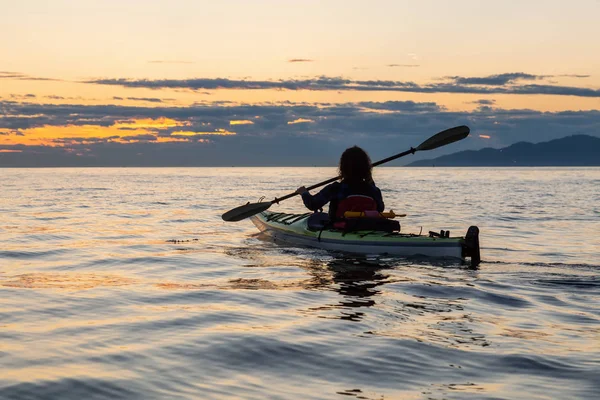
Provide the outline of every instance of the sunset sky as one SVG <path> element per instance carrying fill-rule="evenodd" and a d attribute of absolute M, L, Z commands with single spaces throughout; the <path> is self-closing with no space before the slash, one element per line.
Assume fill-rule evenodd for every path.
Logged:
<path fill-rule="evenodd" d="M 19 2 L 0 0 L 0 166 L 38 163 L 42 165 L 129 165 L 134 159 L 145 165 L 221 165 L 334 164 L 341 150 L 356 143 L 369 151 L 373 158 L 381 158 L 414 146 L 440 130 L 463 124 L 471 126 L 472 136 L 460 143 L 438 151 L 434 156 L 465 149 L 501 147 L 520 141 L 539 142 L 575 134 L 600 135 L 600 0 L 491 2 L 470 0 L 444 1 L 187 1 L 179 0 L 25 1 Z"/>

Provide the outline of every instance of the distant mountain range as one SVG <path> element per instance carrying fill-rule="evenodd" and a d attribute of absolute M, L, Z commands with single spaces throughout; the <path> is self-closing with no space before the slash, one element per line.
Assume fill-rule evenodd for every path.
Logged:
<path fill-rule="evenodd" d="M 600 166 L 600 138 L 587 135 L 574 135 L 559 139 L 535 144 L 527 142 L 519 142 L 501 149 L 486 148 L 476 151 L 463 151 L 433 159 L 416 161 L 407 166 Z"/>

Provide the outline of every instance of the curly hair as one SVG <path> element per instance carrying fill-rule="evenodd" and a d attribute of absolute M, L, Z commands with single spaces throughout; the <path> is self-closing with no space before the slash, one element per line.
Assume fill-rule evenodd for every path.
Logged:
<path fill-rule="evenodd" d="M 366 152 L 361 148 L 356 145 L 345 150 L 341 156 L 339 164 L 339 173 L 343 180 L 349 183 L 364 183 L 362 182 L 371 183 L 372 181 L 372 166 L 370 158 Z"/>

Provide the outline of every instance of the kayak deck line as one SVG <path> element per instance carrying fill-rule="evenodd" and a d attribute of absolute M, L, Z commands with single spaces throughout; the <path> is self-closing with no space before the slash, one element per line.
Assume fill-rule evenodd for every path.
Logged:
<path fill-rule="evenodd" d="M 271 216 L 267 217 L 267 221 L 272 222 L 270 221 L 282 223 L 288 225 L 301 220 L 309 217 L 313 213 L 295 214 L 289 214 L 281 212 L 277 213 L 273 212 Z"/>
<path fill-rule="evenodd" d="M 437 237 L 422 235 L 369 230 L 345 232 L 325 227 L 320 229 L 308 228 L 309 218 L 313 213 L 294 214 L 277 212 L 264 211 L 249 218 L 257 228 L 274 242 L 288 244 L 297 246 L 319 248 L 327 250 L 363 254 L 383 254 L 405 256 L 422 255 L 436 257 L 451 257 L 463 260 L 470 256 L 472 266 L 479 264 L 479 254 L 478 227 L 470 227 L 465 237 Z"/>
<path fill-rule="evenodd" d="M 266 219 L 267 222 L 275 222 L 284 225 L 291 225 L 308 217 L 314 213 L 295 214 L 291 214 L 280 212 L 272 212 Z M 405 237 L 409 238 L 416 237 L 420 237 L 424 236 L 412 233 L 390 232 L 385 232 L 373 230 L 355 231 L 354 233 L 359 234 L 361 238 L 372 234 L 377 234 L 384 237 Z M 349 233 L 334 229 L 324 229 L 336 232 L 340 232 L 343 236 Z M 318 232 L 321 229 L 315 230 L 316 229 L 307 228 L 309 230 Z"/>

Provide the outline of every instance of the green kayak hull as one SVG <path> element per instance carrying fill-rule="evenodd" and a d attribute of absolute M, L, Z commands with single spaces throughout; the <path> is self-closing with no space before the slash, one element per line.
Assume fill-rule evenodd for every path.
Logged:
<path fill-rule="evenodd" d="M 308 224 L 310 213 L 302 214 L 292 214 L 264 211 L 250 218 L 261 232 L 277 243 L 359 254 L 378 255 L 446 257 L 460 259 L 471 258 L 471 265 L 479 263 L 479 251 L 478 228 L 472 226 L 464 237 L 442 237 L 374 231 L 358 231 L 345 233 L 339 230 L 327 229 L 309 229 Z"/>

